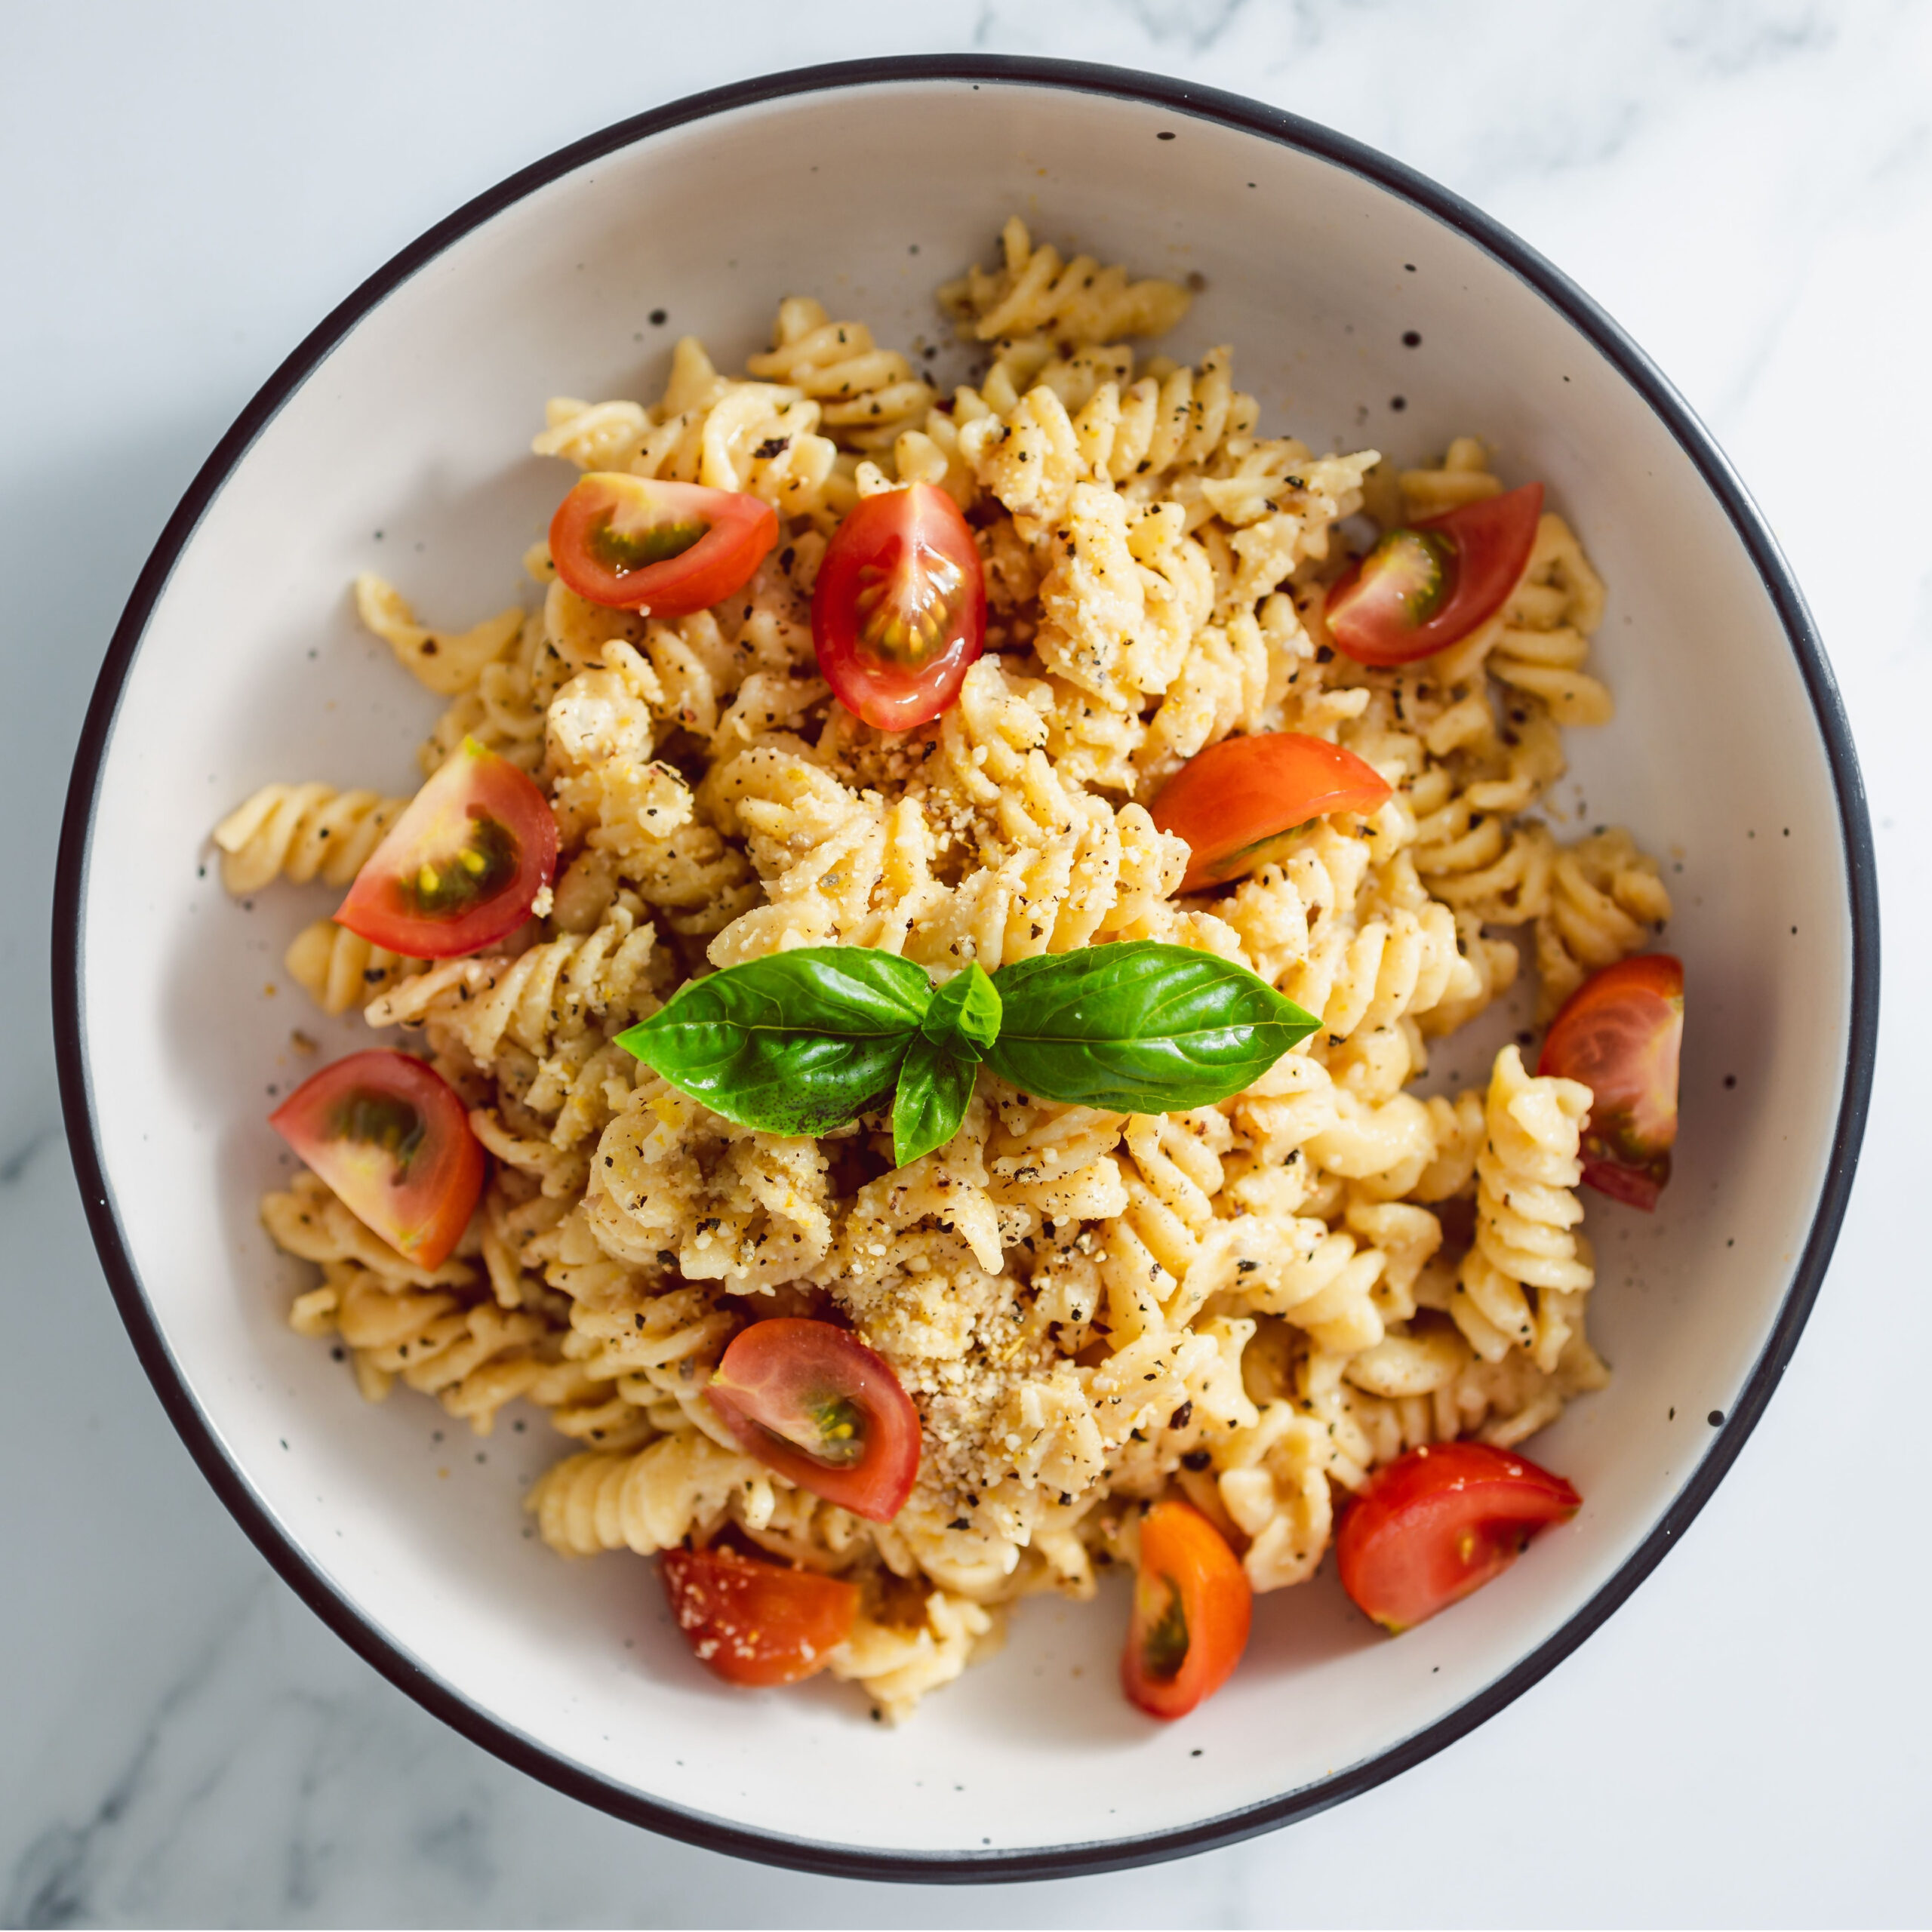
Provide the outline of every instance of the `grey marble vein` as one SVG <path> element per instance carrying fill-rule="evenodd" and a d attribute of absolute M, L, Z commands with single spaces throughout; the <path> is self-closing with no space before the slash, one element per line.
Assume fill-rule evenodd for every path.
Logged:
<path fill-rule="evenodd" d="M 62 1143 L 62 1131 L 57 1124 L 50 1123 L 32 1131 L 26 1139 L 0 1155 L 0 1189 L 23 1180 L 42 1153 Z"/>
<path fill-rule="evenodd" d="M 96 1893 L 131 1816 L 144 1800 L 155 1796 L 153 1771 L 171 1720 L 200 1695 L 226 1656 L 240 1622 L 267 1586 L 265 1580 L 252 1587 L 245 1601 L 214 1623 L 202 1647 L 163 1695 L 135 1737 L 132 1753 L 85 1819 L 50 1824 L 24 1847 L 0 1896 L 0 1923 L 29 1927 L 61 1927 L 97 1922 Z M 199 1801 L 210 1787 L 205 1780 L 178 1795 L 188 1807 Z"/>

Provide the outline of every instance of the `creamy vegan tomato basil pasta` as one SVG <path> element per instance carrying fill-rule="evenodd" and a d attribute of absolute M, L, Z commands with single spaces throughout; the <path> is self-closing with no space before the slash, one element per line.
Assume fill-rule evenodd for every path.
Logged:
<path fill-rule="evenodd" d="M 1585 1332 L 1592 1270 L 1579 1186 L 1654 1205 L 1673 1136 L 1681 971 L 1643 949 L 1670 909 L 1657 866 L 1619 829 L 1566 840 L 1533 811 L 1564 768 L 1561 728 L 1607 723 L 1612 700 L 1586 663 L 1604 589 L 1540 485 L 1506 491 L 1472 438 L 1414 471 L 1263 433 L 1223 347 L 1188 368 L 1141 351 L 1189 306 L 1184 289 L 1035 245 L 1016 218 L 996 261 L 940 291 L 983 372 L 945 397 L 862 326 L 793 297 L 741 378 L 685 339 L 656 401 L 553 400 L 535 449 L 583 471 L 524 561 L 537 594 L 466 632 L 429 629 L 388 583 L 358 583 L 361 617 L 448 706 L 425 744 L 414 799 L 304 783 L 264 787 L 215 829 L 231 891 L 318 878 L 348 895 L 289 949 L 288 971 L 331 1014 L 360 1004 L 379 1039 L 312 1079 L 275 1116 L 307 1164 L 262 1205 L 274 1241 L 320 1269 L 291 1320 L 345 1349 L 371 1399 L 400 1380 L 486 1434 L 509 1403 L 540 1409 L 568 1445 L 528 1498 L 543 1539 L 561 1552 L 651 1558 L 697 1657 L 737 1682 L 782 1683 L 827 1668 L 895 1718 L 995 1642 L 1006 1607 L 1035 1590 L 1089 1597 L 1108 1564 L 1137 1572 L 1122 1684 L 1152 1714 L 1178 1716 L 1230 1675 L 1263 1594 L 1309 1578 L 1334 1541 L 1344 1586 L 1392 1629 L 1472 1591 L 1578 1498 L 1515 1447 L 1607 1375 Z M 1416 1094 L 1432 1048 L 1509 989 L 1527 964 L 1552 1031 L 1535 1071 L 1514 1044 L 1466 1091 Z"/>

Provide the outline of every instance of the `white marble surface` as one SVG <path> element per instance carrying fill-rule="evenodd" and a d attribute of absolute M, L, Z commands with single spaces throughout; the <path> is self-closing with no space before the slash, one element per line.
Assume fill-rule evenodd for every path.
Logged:
<path fill-rule="evenodd" d="M 1932 1691 L 1921 1392 L 1932 1343 L 1920 1216 L 1932 1042 L 1912 980 L 1931 935 L 1921 706 L 1932 700 L 1932 570 L 1920 478 L 1932 423 L 1922 345 L 1932 305 L 1932 5 L 1641 0 L 1583 6 L 1488 0 L 1060 0 L 1060 4 L 523 5 L 509 0 L 334 0 L 325 8 L 69 0 L 0 10 L 0 543 L 9 614 L 0 629 L 0 952 L 14 996 L 0 1007 L 0 1253 L 8 1313 L 0 1496 L 0 1921 L 8 1924 L 1267 1924 L 1287 1922 L 1922 1921 L 1932 1911 L 1923 1847 Z M 1862 748 L 1878 833 L 1891 989 L 1863 1171 L 1830 1281 L 1770 1415 L 1681 1548 L 1581 1652 L 1494 1722 L 1391 1786 L 1284 1833 L 1179 1866 L 1052 1886 L 924 1894 L 786 1875 L 661 1841 L 550 1794 L 450 1734 L 357 1661 L 277 1582 L 200 1481 L 137 1367 L 92 1254 L 62 1143 L 47 1019 L 48 934 L 56 828 L 72 743 L 112 622 L 172 504 L 232 416 L 297 340 L 365 273 L 457 203 L 552 146 L 654 103 L 754 72 L 857 54 L 971 46 L 1155 68 L 1258 94 L 1377 144 L 1475 199 L 1574 274 L 1654 355 L 1717 431 L 1780 531 L 1825 629 Z"/>

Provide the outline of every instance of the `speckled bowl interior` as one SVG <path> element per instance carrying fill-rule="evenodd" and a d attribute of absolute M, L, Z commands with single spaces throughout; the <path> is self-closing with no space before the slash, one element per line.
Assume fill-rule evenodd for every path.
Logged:
<path fill-rule="evenodd" d="M 496 1750 L 595 1803 L 706 1842 L 829 1869 L 934 1875 L 1069 1869 L 1161 1854 L 1255 1829 L 1386 1776 L 1500 1706 L 1601 1620 L 1696 1509 L 1788 1354 L 1829 1246 L 1856 1140 L 1871 990 L 1854 941 L 1862 808 L 1828 678 L 1770 546 L 1696 426 L 1572 291 L 1438 192 L 1286 117 L 1126 76 L 884 64 L 668 109 L 510 183 L 376 279 L 303 348 L 212 463 L 165 540 L 119 638 L 82 757 L 63 894 L 63 1060 L 89 1207 L 137 1343 L 202 1466 L 291 1583 L 395 1680 Z M 434 704 L 354 623 L 349 580 L 377 568 L 442 623 L 469 624 L 522 594 L 518 557 L 543 528 L 567 472 L 526 453 L 547 395 L 653 396 L 678 333 L 700 334 L 724 367 L 761 347 L 779 298 L 807 291 L 897 345 L 947 340 L 932 286 L 992 250 L 1001 220 L 1017 209 L 1048 240 L 1204 284 L 1171 352 L 1230 343 L 1269 429 L 1414 460 L 1466 430 L 1490 439 L 1509 481 L 1543 478 L 1611 586 L 1597 663 L 1619 697 L 1614 728 L 1571 735 L 1573 771 L 1555 801 L 1566 829 L 1620 820 L 1664 858 L 1691 1003 L 1678 1176 L 1653 1218 L 1591 1200 L 1600 1272 L 1592 1321 L 1616 1377 L 1535 1444 L 1586 1497 L 1580 1517 L 1471 1603 L 1393 1642 L 1354 1614 L 1331 1578 L 1263 1599 L 1238 1679 L 1184 1724 L 1155 1726 L 1124 1704 L 1114 1681 L 1124 1594 L 1020 1607 L 1004 1652 L 891 1730 L 838 1685 L 734 1694 L 692 1663 L 642 1558 L 562 1562 L 532 1538 L 519 1499 L 561 1445 L 534 1417 L 479 1441 L 417 1396 L 365 1406 L 346 1369 L 283 1322 L 303 1269 L 271 1250 L 255 1202 L 288 1169 L 265 1114 L 303 1071 L 291 1027 L 346 1050 L 360 1023 L 320 1025 L 279 968 L 284 946 L 334 895 L 286 886 L 231 904 L 209 862 L 209 826 L 262 780 L 294 777 L 403 790 Z"/>

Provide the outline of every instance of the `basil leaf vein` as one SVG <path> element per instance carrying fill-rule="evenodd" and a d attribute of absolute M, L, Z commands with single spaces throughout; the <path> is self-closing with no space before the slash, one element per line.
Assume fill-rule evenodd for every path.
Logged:
<path fill-rule="evenodd" d="M 1014 962 L 992 976 L 1003 1004 L 1002 1028 L 986 1057 L 992 1070 L 1023 1091 L 1053 1100 L 1115 1112 L 1158 1113 L 1211 1104 L 1244 1090 L 1320 1023 L 1243 966 L 1211 954 L 1154 941 L 1130 941 Z"/>
<path fill-rule="evenodd" d="M 1002 1023 L 1002 1001 L 992 979 L 977 962 L 973 962 L 934 993 L 921 1024 L 921 1032 L 929 1041 L 970 1061 L 977 1063 L 998 1038 Z"/>
<path fill-rule="evenodd" d="M 958 1131 L 973 1094 L 977 1069 L 974 1061 L 955 1054 L 922 1035 L 913 1039 L 901 1066 L 892 1114 L 894 1165 L 903 1168 L 950 1141 Z"/>
<path fill-rule="evenodd" d="M 743 963 L 682 986 L 659 1013 L 617 1037 L 619 1044 L 678 1088 L 735 1123 L 789 1137 L 821 1134 L 849 1121 L 890 1091 L 934 995 L 924 971 L 898 956 L 872 948 L 803 948 Z"/>

